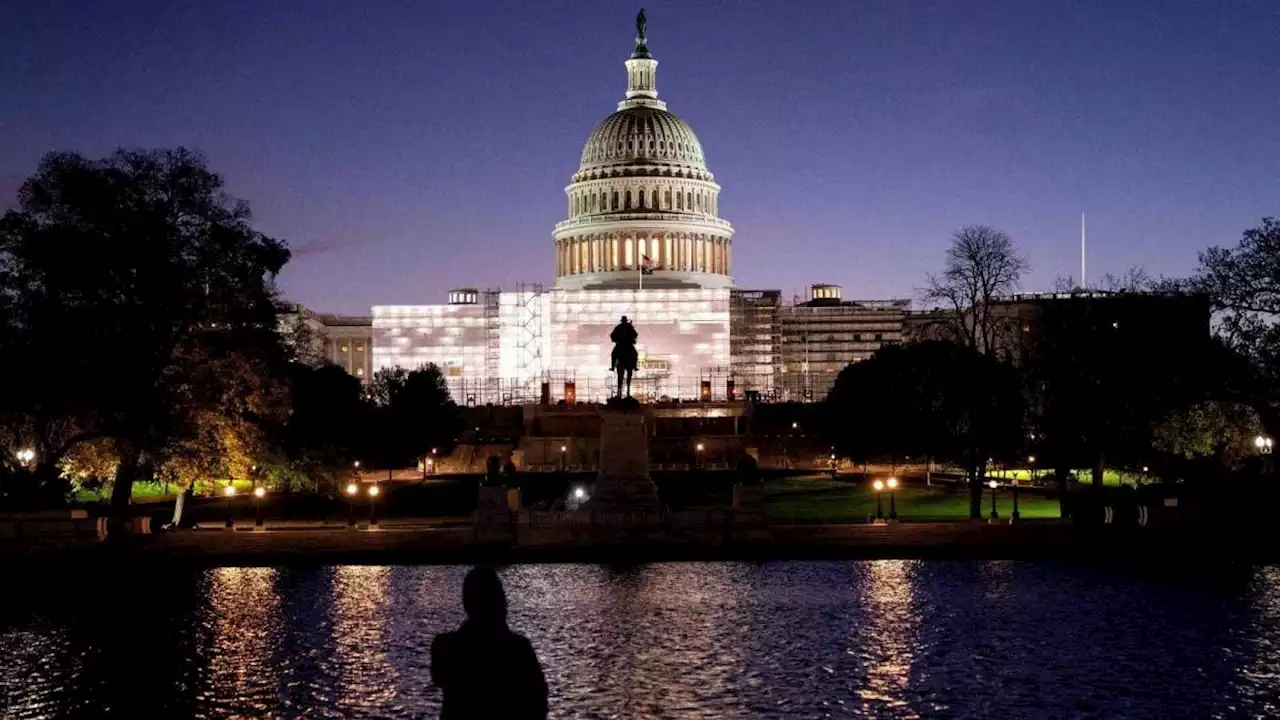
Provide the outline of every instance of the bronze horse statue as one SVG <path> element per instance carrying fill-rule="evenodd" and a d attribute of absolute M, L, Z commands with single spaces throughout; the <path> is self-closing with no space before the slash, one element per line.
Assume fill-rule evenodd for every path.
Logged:
<path fill-rule="evenodd" d="M 633 325 L 624 315 L 619 323 L 611 333 L 610 338 L 615 344 L 611 357 L 611 369 L 617 372 L 617 397 L 622 399 L 624 382 L 626 389 L 626 397 L 631 397 L 631 384 L 634 372 L 638 365 L 638 352 L 636 348 L 638 334 Z"/>

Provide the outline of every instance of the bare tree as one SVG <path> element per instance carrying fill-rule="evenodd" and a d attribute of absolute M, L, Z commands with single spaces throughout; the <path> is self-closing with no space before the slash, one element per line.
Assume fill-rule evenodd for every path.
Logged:
<path fill-rule="evenodd" d="M 955 233 L 947 253 L 945 268 L 942 275 L 928 275 L 928 285 L 922 292 L 923 300 L 940 311 L 935 321 L 945 326 L 955 341 L 984 353 L 992 353 L 999 345 L 1000 322 L 993 310 L 997 298 L 1013 294 L 1021 277 L 1030 267 L 1026 259 L 1015 250 L 1011 239 L 1006 233 L 987 226 L 966 226 Z"/>
<path fill-rule="evenodd" d="M 1064 276 L 1062 275 L 1056 276 L 1053 282 L 1053 291 L 1057 293 L 1067 293 L 1076 292 L 1082 290 L 1073 275 L 1068 274 Z"/>
<path fill-rule="evenodd" d="M 1144 292 L 1150 290 L 1156 285 L 1156 281 L 1151 278 L 1142 266 L 1132 266 L 1123 275 L 1117 276 L 1110 273 L 1106 273 L 1099 284 L 1098 288 L 1104 291 L 1115 292 Z"/>

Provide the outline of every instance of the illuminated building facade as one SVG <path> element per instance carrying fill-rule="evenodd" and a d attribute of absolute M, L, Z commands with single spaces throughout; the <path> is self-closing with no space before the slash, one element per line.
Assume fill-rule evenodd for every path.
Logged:
<path fill-rule="evenodd" d="M 626 64 L 627 88 L 622 102 L 592 131 L 566 189 L 567 217 L 553 228 L 555 281 L 549 288 L 534 284 L 505 292 L 467 288 L 454 289 L 444 305 L 375 306 L 372 311 L 372 367 L 439 365 L 455 401 L 465 404 L 582 401 L 601 401 L 614 391 L 615 376 L 610 370 L 610 332 L 624 314 L 637 326 L 640 360 L 631 391 L 641 398 L 719 401 L 755 396 L 765 399 L 818 399 L 835 375 L 828 369 L 869 354 L 876 343 L 900 339 L 902 312 L 847 305 L 796 308 L 783 306 L 779 290 L 739 290 L 732 279 L 733 227 L 719 215 L 721 188 L 708 168 L 701 143 L 688 124 L 669 111 L 656 92 L 656 63 L 642 31 Z M 806 360 L 797 360 L 796 337 L 813 346 Z M 858 336 L 865 324 L 866 341 L 834 341 L 826 336 Z M 819 374 L 824 382 L 799 381 Z"/>
<path fill-rule="evenodd" d="M 811 285 L 809 300 L 781 308 L 779 325 L 781 332 L 779 371 L 775 388 L 780 399 L 794 401 L 821 401 L 830 390 L 838 373 L 851 363 L 867 359 L 884 345 L 901 342 L 910 303 L 905 300 L 869 301 L 845 301 L 840 285 Z"/>

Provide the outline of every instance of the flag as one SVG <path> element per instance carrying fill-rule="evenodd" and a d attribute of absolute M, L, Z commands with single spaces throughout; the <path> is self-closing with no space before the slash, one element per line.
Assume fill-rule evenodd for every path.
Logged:
<path fill-rule="evenodd" d="M 642 262 L 641 263 L 640 270 L 642 274 L 647 275 L 654 273 L 655 267 L 651 259 L 646 256 L 648 255 L 642 255 L 641 258 Z"/>

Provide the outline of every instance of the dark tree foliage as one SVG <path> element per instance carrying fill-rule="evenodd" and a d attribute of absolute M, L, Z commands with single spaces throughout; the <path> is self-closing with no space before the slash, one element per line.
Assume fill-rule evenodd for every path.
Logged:
<path fill-rule="evenodd" d="M 329 488 L 335 488 L 360 457 L 361 451 L 367 446 L 372 410 L 366 401 L 360 381 L 341 368 L 331 364 L 313 367 L 298 362 L 292 367 L 291 384 L 292 412 L 281 433 L 283 455 L 294 469 L 307 477 L 323 481 Z"/>
<path fill-rule="evenodd" d="M 370 447 L 371 459 L 381 467 L 388 468 L 402 467 L 430 454 L 433 448 L 447 454 L 452 447 L 459 428 L 460 414 L 450 395 L 443 375 L 438 366 L 429 364 L 412 371 L 399 367 L 378 370 L 371 379 L 367 394 L 374 407 L 376 432 Z"/>
<path fill-rule="evenodd" d="M 1010 459 L 1021 448 L 1024 435 L 1024 405 L 1018 371 L 1012 366 L 968 347 L 949 342 L 933 341 L 884 347 L 868 360 L 848 366 L 840 373 L 824 407 L 837 449 L 852 457 L 880 459 L 888 457 L 929 457 L 965 466 L 969 479 L 972 517 L 981 517 L 981 484 L 988 458 Z"/>
<path fill-rule="evenodd" d="M 0 219 L 0 299 L 4 320 L 0 330 L 0 358 L 7 384 L 0 396 L 6 425 L 37 448 L 39 472 L 53 473 L 59 459 L 76 443 L 101 436 L 114 439 L 121 452 L 112 504 L 127 504 L 135 475 L 175 454 L 199 448 L 215 420 L 223 432 L 242 432 L 259 421 L 280 417 L 287 403 L 275 381 L 289 357 L 276 331 L 274 277 L 290 256 L 283 243 L 253 230 L 247 206 L 224 195 L 222 178 L 206 168 L 203 157 L 183 149 L 154 151 L 120 151 L 99 161 L 68 153 L 50 153 L 20 189 L 19 208 Z"/>
<path fill-rule="evenodd" d="M 1273 427 L 1276 423 L 1275 408 L 1280 397 L 1280 222 L 1273 218 L 1264 218 L 1259 226 L 1245 231 L 1238 245 L 1233 248 L 1211 247 L 1200 254 L 1200 268 L 1191 282 L 1193 288 L 1209 297 L 1218 327 L 1218 333 L 1229 347 L 1243 357 L 1256 369 L 1267 403 L 1272 409 L 1266 419 Z"/>
<path fill-rule="evenodd" d="M 1194 295 L 1127 295 L 1086 295 L 1046 305 L 1041 321 L 1041 337 L 1037 338 L 1027 356 L 1028 395 L 1033 404 L 1035 452 L 1042 467 L 1053 468 L 1060 484 L 1064 486 L 1071 468 L 1092 467 L 1093 483 L 1100 487 L 1107 466 L 1143 466 L 1152 461 L 1153 426 L 1174 410 L 1202 400 L 1220 396 L 1223 387 L 1239 374 L 1231 366 L 1230 353 L 1211 343 L 1203 299 Z"/>

